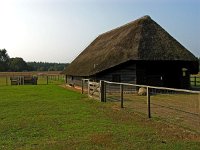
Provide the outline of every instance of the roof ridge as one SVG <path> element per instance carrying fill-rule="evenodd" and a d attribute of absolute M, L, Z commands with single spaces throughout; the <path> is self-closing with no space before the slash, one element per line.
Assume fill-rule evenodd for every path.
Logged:
<path fill-rule="evenodd" d="M 143 20 L 151 19 L 152 18 L 148 15 L 146 15 L 144 16 L 139 18 L 133 21 L 127 23 L 123 25 L 110 30 L 99 35 L 98 37 L 106 34 L 114 31 L 118 29 L 123 28 L 131 24 L 137 23 L 138 21 Z"/>
<path fill-rule="evenodd" d="M 184 47 L 163 28 L 161 26 L 148 16 L 143 16 L 143 17 L 119 27 L 104 33 L 95 38 L 95 40 L 86 47 L 66 69 L 65 73 L 73 75 L 84 76 L 92 75 L 104 70 L 108 69 L 121 63 L 125 61 L 131 60 L 156 61 L 167 61 L 171 60 L 176 61 L 196 61 L 195 56 Z M 94 68 L 94 63 L 99 65 Z"/>

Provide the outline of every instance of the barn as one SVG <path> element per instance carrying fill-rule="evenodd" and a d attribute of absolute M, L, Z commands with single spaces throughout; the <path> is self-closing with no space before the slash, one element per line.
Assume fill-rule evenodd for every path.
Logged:
<path fill-rule="evenodd" d="M 103 80 L 118 82 L 158 86 L 177 88 L 182 88 L 186 89 L 190 88 L 190 74 L 197 74 L 199 70 L 198 65 L 198 59 L 167 32 L 158 24 L 148 16 L 145 16 L 134 21 L 100 35 L 81 53 L 72 62 L 64 71 L 66 78 L 66 84 L 80 85 L 83 78 L 85 78 L 96 81 Z"/>

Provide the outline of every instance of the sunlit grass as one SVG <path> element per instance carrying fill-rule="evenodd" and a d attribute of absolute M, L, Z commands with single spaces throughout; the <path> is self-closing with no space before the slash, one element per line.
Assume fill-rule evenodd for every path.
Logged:
<path fill-rule="evenodd" d="M 147 120 L 140 121 L 137 115 L 129 112 L 125 109 L 119 110 L 112 109 L 112 103 L 101 103 L 95 100 L 88 99 L 85 95 L 64 89 L 55 85 L 38 85 L 34 86 L 30 85 L 30 86 L 1 86 L 0 88 L 0 149 L 79 149 L 189 149 L 198 149 L 200 145 L 199 142 L 192 141 L 187 141 L 169 134 L 164 136 L 152 123 Z"/>

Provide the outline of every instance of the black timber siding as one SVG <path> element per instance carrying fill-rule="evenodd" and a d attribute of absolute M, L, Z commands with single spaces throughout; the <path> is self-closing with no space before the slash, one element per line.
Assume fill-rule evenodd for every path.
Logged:
<path fill-rule="evenodd" d="M 178 88 L 189 89 L 190 87 L 190 73 L 191 71 L 190 66 L 190 62 L 174 61 L 138 61 L 136 66 L 137 72 L 136 71 L 137 77 L 137 84 L 142 84 L 146 85 L 159 86 L 173 88 Z M 183 71 L 185 69 L 187 70 L 184 74 Z"/>
<path fill-rule="evenodd" d="M 112 83 L 113 79 L 113 76 L 116 75 L 120 75 L 120 82 L 126 83 L 130 83 L 135 84 L 136 82 L 136 65 L 135 63 L 127 62 L 129 63 L 125 63 L 115 67 L 109 69 L 96 75 L 97 76 L 93 76 L 92 78 L 97 81 L 102 80 L 111 81 Z"/>
<path fill-rule="evenodd" d="M 130 83 L 135 84 L 136 82 L 136 64 L 134 63 L 133 63 L 128 62 L 124 63 L 109 69 L 95 75 L 89 76 L 88 77 L 74 76 L 67 75 L 66 78 L 66 83 L 69 84 L 77 86 L 81 86 L 81 80 L 84 79 L 91 79 L 89 80 L 94 81 L 99 82 L 100 80 L 113 81 L 113 75 L 120 75 L 121 79 L 120 83 L 121 82 L 126 83 Z"/>
<path fill-rule="evenodd" d="M 85 79 L 85 77 L 73 76 L 67 76 L 67 81 L 66 79 L 67 82 L 66 83 L 73 86 L 81 86 L 82 82 L 82 79 Z"/>
<path fill-rule="evenodd" d="M 139 61 L 130 61 L 123 63 L 119 65 L 103 71 L 97 74 L 95 74 L 91 76 L 84 77 L 76 76 L 67 76 L 67 84 L 81 86 L 81 80 L 84 79 L 89 79 L 92 81 L 101 81 L 99 80 L 113 81 L 112 75 L 118 75 L 122 76 L 120 82 L 127 83 L 138 84 L 147 85 L 158 86 L 176 88 L 180 88 L 189 89 L 190 87 L 190 73 L 193 73 L 194 71 L 192 68 L 193 62 L 171 61 L 141 61 L 137 60 Z M 188 71 L 185 73 L 183 73 L 183 69 L 185 69 Z"/>

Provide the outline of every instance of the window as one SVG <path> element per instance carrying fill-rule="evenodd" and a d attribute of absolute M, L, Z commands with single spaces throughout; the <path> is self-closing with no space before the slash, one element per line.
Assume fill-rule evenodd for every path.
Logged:
<path fill-rule="evenodd" d="M 185 77 L 186 75 L 187 69 L 186 68 L 182 68 L 182 76 Z"/>
<path fill-rule="evenodd" d="M 116 75 L 112 75 L 112 82 L 121 82 L 121 76 L 118 74 L 114 74 Z"/>

